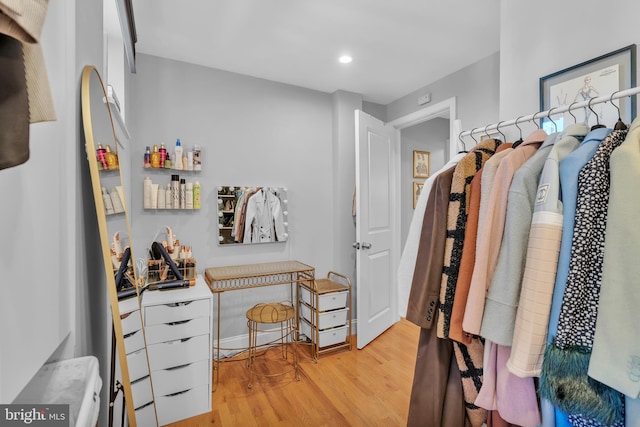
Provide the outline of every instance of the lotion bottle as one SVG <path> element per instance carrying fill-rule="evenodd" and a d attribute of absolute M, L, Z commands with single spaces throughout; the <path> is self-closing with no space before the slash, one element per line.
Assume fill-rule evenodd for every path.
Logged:
<path fill-rule="evenodd" d="M 193 186 L 193 209 L 200 209 L 201 207 L 201 186 L 200 184 L 197 180 Z"/>
<path fill-rule="evenodd" d="M 102 195 L 105 209 L 106 215 L 110 215 L 115 213 L 112 202 L 110 196 L 105 187 L 102 187 Z"/>
<path fill-rule="evenodd" d="M 178 138 L 176 142 L 175 148 L 175 152 L 173 166 L 174 164 L 174 169 L 178 170 L 182 170 L 182 166 L 183 150 L 180 139 Z"/>

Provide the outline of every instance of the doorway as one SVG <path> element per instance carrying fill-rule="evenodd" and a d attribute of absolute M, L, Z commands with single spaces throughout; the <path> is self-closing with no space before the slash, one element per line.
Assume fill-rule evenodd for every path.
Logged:
<path fill-rule="evenodd" d="M 362 197 L 369 198 L 366 189 L 370 188 L 369 181 L 376 182 L 378 188 L 388 188 L 386 203 L 390 204 L 385 208 L 378 206 L 379 209 L 389 212 L 388 229 L 393 237 L 389 246 L 387 272 L 392 271 L 392 275 L 372 273 L 376 264 L 371 262 L 358 250 L 356 274 L 358 309 L 358 349 L 362 347 L 400 319 L 397 294 L 399 289 L 396 276 L 402 251 L 400 241 L 401 231 L 402 173 L 401 162 L 401 131 L 435 118 L 449 119 L 449 129 L 445 152 L 445 162 L 453 157 L 457 151 L 454 135 L 458 134 L 461 124 L 456 118 L 456 99 L 453 97 L 386 123 L 367 120 L 368 124 L 361 128 L 358 117 L 361 112 L 356 111 L 356 150 L 359 150 L 359 141 L 373 148 L 370 137 L 373 134 L 378 141 L 391 141 L 389 168 L 371 168 L 369 163 L 373 157 L 368 155 L 356 156 L 357 195 L 358 219 L 366 219 L 369 214 L 361 209 L 369 204 L 369 199 L 361 200 Z M 380 283 L 366 283 L 367 279 L 376 278 L 375 282 L 380 282 L 380 276 L 389 277 L 389 281 L 384 287 L 391 286 L 395 292 L 390 300 L 393 304 L 382 307 L 391 310 L 384 325 L 380 324 L 378 313 L 366 311 L 369 316 L 361 317 L 365 312 L 360 305 L 360 301 L 370 302 L 372 295 L 387 295 L 386 291 L 379 293 Z M 370 242 L 359 242 L 363 236 L 373 236 L 367 220 L 359 220 L 356 225 L 356 245 L 365 244 L 364 248 L 371 248 Z M 392 138 L 385 137 L 388 128 L 396 137 Z M 367 267 L 360 264 L 367 260 Z M 358 171 L 366 171 L 360 177 Z M 367 339 L 360 342 L 361 335 Z M 382 229 L 387 227 L 378 227 L 378 232 Z M 379 292 L 373 293 L 374 288 Z"/>

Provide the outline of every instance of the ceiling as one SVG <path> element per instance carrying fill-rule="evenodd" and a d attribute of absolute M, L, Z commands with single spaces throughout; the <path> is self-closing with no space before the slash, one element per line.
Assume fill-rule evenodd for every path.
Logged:
<path fill-rule="evenodd" d="M 132 0 L 137 34 L 136 52 L 173 59 L 331 93 L 339 89 L 362 94 L 365 100 L 385 105 L 483 58 L 499 50 L 499 0 L 403 0 L 399 1 L 381 0 L 181 0 Z M 338 63 L 338 56 L 350 54 L 354 61 L 348 65 Z"/>

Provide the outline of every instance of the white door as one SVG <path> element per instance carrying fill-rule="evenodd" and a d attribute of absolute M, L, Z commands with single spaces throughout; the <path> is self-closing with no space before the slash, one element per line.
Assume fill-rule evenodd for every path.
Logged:
<path fill-rule="evenodd" d="M 356 240 L 354 244 L 356 248 L 357 276 L 357 347 L 361 349 L 397 321 L 396 296 L 395 245 L 399 245 L 398 233 L 393 231 L 397 228 L 399 195 L 394 191 L 398 144 L 396 129 L 361 111 L 356 110 Z"/>

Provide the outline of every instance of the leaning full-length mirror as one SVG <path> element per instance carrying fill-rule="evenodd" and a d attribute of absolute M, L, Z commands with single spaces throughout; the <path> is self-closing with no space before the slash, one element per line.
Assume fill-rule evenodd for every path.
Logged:
<path fill-rule="evenodd" d="M 122 411 L 126 411 L 129 426 L 143 426 L 158 425 L 151 383 L 139 302 L 139 283 L 132 251 L 127 206 L 129 198 L 122 178 L 130 161 L 123 158 L 121 163 L 119 145 L 114 129 L 112 117 L 102 79 L 94 66 L 85 66 L 82 75 L 82 114 L 85 137 L 85 143 L 95 204 L 109 300 L 111 308 L 113 331 L 110 387 L 110 425 L 115 418 L 121 419 L 121 415 L 113 413 L 118 401 L 122 402 L 122 396 L 111 397 L 120 384 L 126 406 Z"/>

